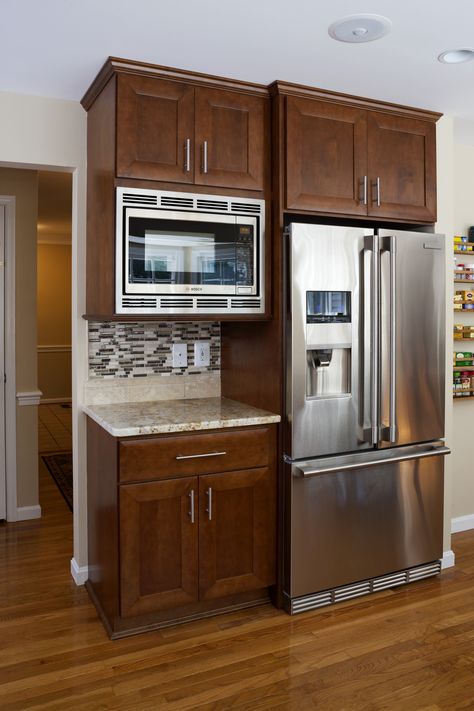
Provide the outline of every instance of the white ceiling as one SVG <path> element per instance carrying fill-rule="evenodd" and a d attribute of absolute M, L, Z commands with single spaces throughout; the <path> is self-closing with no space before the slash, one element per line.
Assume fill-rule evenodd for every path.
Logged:
<path fill-rule="evenodd" d="M 427 108 L 474 120 L 474 62 L 456 66 L 442 65 L 435 57 L 445 49 L 474 47 L 474 0 L 358 0 L 118 0 L 2 0 L 0 4 L 2 32 L 0 47 L 0 90 L 79 100 L 105 60 L 110 55 L 264 83 L 279 79 Z M 327 28 L 335 19 L 358 12 L 386 15 L 392 22 L 392 32 L 386 38 L 365 44 L 342 44 L 329 38 Z"/>

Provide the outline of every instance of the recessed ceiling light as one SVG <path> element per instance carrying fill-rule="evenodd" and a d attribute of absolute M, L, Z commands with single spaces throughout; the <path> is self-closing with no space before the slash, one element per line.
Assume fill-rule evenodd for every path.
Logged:
<path fill-rule="evenodd" d="M 445 51 L 438 56 L 438 60 L 443 63 L 450 64 L 454 64 L 463 63 L 472 60 L 474 57 L 474 50 L 465 48 L 460 49 L 449 50 Z"/>
<path fill-rule="evenodd" d="M 391 21 L 387 18 L 379 15 L 371 14 L 357 14 L 344 17 L 330 25 L 328 32 L 333 39 L 344 42 L 357 43 L 373 41 L 382 37 L 389 33 L 391 29 Z"/>

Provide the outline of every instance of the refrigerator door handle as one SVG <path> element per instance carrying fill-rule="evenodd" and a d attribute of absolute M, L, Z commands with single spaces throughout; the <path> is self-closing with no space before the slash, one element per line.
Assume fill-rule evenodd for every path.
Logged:
<path fill-rule="evenodd" d="M 379 287 L 379 238 L 377 234 L 365 236 L 364 249 L 370 253 L 370 287 L 369 292 L 370 296 L 368 300 L 370 311 L 368 315 L 369 321 L 369 335 L 368 342 L 364 344 L 364 351 L 370 353 L 370 373 L 366 373 L 366 368 L 364 363 L 363 384 L 363 403 L 369 402 L 369 428 L 363 431 L 364 440 L 372 444 L 378 444 L 378 372 L 379 314 L 379 303 L 378 299 Z M 367 331 L 365 327 L 364 343 L 367 337 Z M 364 287 L 364 301 L 366 301 L 365 289 Z M 365 317 L 365 302 L 364 304 L 364 319 Z"/>
<path fill-rule="evenodd" d="M 336 473 L 340 472 L 390 464 L 405 461 L 437 456 L 445 456 L 449 454 L 451 450 L 447 447 L 443 445 L 434 445 L 429 449 L 424 449 L 403 454 L 399 454 L 388 457 L 383 457 L 366 460 L 362 458 L 358 461 L 352 461 L 349 456 L 347 463 L 341 462 L 341 458 L 339 464 L 331 464 L 312 467 L 308 464 L 303 464 L 300 466 L 294 466 L 293 474 L 307 478 L 330 473 Z"/>
<path fill-rule="evenodd" d="M 388 425 L 384 425 L 381 421 L 379 435 L 380 440 L 395 444 L 398 438 L 396 408 L 397 347 L 396 349 L 397 327 L 397 273 L 396 244 L 395 236 L 391 235 L 386 237 L 381 238 L 381 251 L 385 251 L 389 253 L 390 259 L 390 285 L 389 290 L 390 294 L 389 299 L 390 303 L 389 318 L 389 420 Z"/>

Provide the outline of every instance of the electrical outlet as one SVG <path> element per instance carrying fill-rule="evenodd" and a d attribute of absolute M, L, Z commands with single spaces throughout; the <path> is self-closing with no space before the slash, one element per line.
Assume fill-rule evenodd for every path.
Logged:
<path fill-rule="evenodd" d="M 194 366 L 210 366 L 210 343 L 207 341 L 199 341 L 194 343 Z"/>
<path fill-rule="evenodd" d="M 187 343 L 172 343 L 172 368 L 180 368 L 187 367 L 188 362 L 187 353 Z"/>

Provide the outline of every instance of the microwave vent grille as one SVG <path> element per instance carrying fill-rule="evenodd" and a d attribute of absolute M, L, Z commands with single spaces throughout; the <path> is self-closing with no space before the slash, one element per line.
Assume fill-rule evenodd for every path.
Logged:
<path fill-rule="evenodd" d="M 196 203 L 197 209 L 218 211 L 228 212 L 229 210 L 228 202 L 224 201 L 201 199 L 197 198 Z"/>
<path fill-rule="evenodd" d="M 156 195 L 149 195 L 134 193 L 123 193 L 123 205 L 158 205 L 158 199 Z"/>
<path fill-rule="evenodd" d="M 228 308 L 228 298 L 208 298 L 210 299 L 202 298 L 198 298 L 196 301 L 197 308 Z"/>
<path fill-rule="evenodd" d="M 194 304 L 193 298 L 170 298 L 162 297 L 160 300 L 160 307 L 163 308 L 177 307 L 182 308 L 192 308 Z"/>
<path fill-rule="evenodd" d="M 260 205 L 256 205 L 251 203 L 235 202 L 231 202 L 231 211 L 235 213 L 245 213 L 260 214 L 261 210 Z"/>
<path fill-rule="evenodd" d="M 157 307 L 157 298 L 148 298 L 144 297 L 136 298 L 138 297 L 128 298 L 124 297 L 122 300 L 122 306 L 132 308 L 140 307 L 155 308 Z"/>
<path fill-rule="evenodd" d="M 261 305 L 261 299 L 257 298 L 246 298 L 244 299 L 231 299 L 231 308 L 259 308 Z"/>
<path fill-rule="evenodd" d="M 161 201 L 160 203 L 162 207 L 169 207 L 186 208 L 193 209 L 194 205 L 194 201 L 193 198 L 182 197 L 166 196 L 161 196 Z"/>

